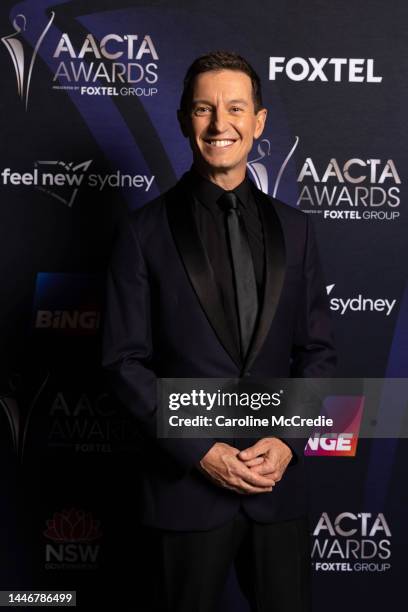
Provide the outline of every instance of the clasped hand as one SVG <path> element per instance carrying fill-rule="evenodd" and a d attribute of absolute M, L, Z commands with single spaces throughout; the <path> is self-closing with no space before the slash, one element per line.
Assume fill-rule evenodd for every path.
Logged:
<path fill-rule="evenodd" d="M 220 486 L 234 491 L 241 494 L 250 494 L 270 492 L 281 479 L 293 455 L 291 449 L 278 438 L 262 438 L 252 446 L 242 451 L 227 444 L 218 442 L 214 444 L 200 462 L 201 471 L 215 483 Z"/>

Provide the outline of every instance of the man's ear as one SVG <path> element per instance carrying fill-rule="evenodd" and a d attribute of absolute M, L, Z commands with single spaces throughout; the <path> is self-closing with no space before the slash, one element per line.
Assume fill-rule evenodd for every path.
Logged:
<path fill-rule="evenodd" d="M 188 122 L 188 118 L 185 113 L 181 110 L 177 110 L 177 116 L 180 127 L 181 130 L 183 135 L 187 138 L 189 137 Z"/>
<path fill-rule="evenodd" d="M 267 115 L 267 110 L 266 108 L 262 108 L 257 112 L 256 117 L 256 126 L 254 136 L 255 139 L 259 138 L 263 132 L 265 126 Z"/>

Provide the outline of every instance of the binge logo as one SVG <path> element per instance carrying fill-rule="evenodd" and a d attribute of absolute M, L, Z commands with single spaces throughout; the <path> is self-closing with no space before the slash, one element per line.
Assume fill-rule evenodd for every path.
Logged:
<path fill-rule="evenodd" d="M 316 432 L 309 438 L 304 452 L 305 456 L 345 456 L 354 457 L 356 454 L 358 438 L 365 400 L 364 396 L 333 396 L 325 399 L 323 406 L 325 416 L 332 419 L 334 423 L 338 426 L 341 433 L 325 432 Z"/>
<path fill-rule="evenodd" d="M 91 335 L 97 332 L 100 322 L 100 308 L 102 293 L 102 285 L 101 280 L 97 275 L 54 273 L 38 273 L 34 301 L 34 315 L 33 328 L 38 331 L 62 333 L 68 335 Z"/>

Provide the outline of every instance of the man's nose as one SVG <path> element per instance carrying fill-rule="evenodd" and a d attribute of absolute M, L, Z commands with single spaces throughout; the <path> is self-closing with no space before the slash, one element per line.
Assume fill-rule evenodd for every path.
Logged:
<path fill-rule="evenodd" d="M 223 132 L 227 127 L 227 120 L 228 116 L 226 111 L 219 107 L 214 108 L 211 118 L 211 125 L 212 129 L 218 133 Z"/>

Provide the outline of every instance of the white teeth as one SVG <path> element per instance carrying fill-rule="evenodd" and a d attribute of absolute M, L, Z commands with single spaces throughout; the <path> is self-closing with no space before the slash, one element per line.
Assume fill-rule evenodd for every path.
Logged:
<path fill-rule="evenodd" d="M 224 147 L 229 145 L 233 143 L 235 141 L 231 140 L 213 140 L 208 142 L 213 146 L 220 147 Z"/>

